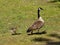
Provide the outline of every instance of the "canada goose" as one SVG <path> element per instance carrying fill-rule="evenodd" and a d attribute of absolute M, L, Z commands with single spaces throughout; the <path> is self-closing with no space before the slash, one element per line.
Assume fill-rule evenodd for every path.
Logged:
<path fill-rule="evenodd" d="M 44 21 L 40 15 L 39 13 L 41 9 L 42 11 L 43 9 L 39 7 L 38 10 L 38 17 L 37 21 L 34 22 L 33 25 L 28 28 L 27 33 L 30 32 L 32 33 L 30 34 L 33 34 L 33 30 L 38 30 L 39 33 L 39 29 L 44 25 Z"/>
<path fill-rule="evenodd" d="M 16 34 L 16 28 L 18 27 L 13 27 L 11 28 L 10 29 L 10 30 L 13 36 L 14 35 Z"/>

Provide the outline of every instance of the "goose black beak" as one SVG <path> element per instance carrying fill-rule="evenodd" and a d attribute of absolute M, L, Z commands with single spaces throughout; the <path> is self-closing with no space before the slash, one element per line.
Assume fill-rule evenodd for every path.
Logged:
<path fill-rule="evenodd" d="M 41 10 L 44 10 L 42 7 Z"/>

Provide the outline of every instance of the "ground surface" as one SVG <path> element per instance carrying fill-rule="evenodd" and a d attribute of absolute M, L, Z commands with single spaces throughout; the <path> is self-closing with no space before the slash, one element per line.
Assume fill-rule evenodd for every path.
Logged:
<path fill-rule="evenodd" d="M 59 0 L 57 1 L 51 1 L 51 2 L 47 0 L 0 0 L 0 45 L 60 45 L 60 4 Z M 37 11 L 38 7 L 42 7 L 44 10 L 41 11 L 41 15 L 45 21 L 45 24 L 43 28 L 39 30 L 41 31 L 40 32 L 44 31 L 45 29 L 47 33 L 45 34 L 41 34 L 27 35 L 26 31 L 31 24 L 33 24 L 34 21 L 37 20 Z M 15 35 L 11 35 L 10 30 L 11 27 L 17 27 L 17 33 L 21 33 L 22 34 Z M 34 33 L 36 32 L 38 31 L 34 31 Z"/>

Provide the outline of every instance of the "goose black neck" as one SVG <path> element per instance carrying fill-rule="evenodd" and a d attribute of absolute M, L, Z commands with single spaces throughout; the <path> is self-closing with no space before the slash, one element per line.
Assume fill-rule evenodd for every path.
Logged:
<path fill-rule="evenodd" d="M 40 16 L 40 10 L 38 10 L 38 20 Z"/>

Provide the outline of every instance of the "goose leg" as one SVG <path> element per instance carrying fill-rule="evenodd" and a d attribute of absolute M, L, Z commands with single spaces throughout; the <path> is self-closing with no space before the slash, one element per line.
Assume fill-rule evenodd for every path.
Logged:
<path fill-rule="evenodd" d="M 33 34 L 33 31 L 31 31 L 31 34 Z"/>
<path fill-rule="evenodd" d="M 38 32 L 39 34 L 39 30 L 38 28 Z"/>

